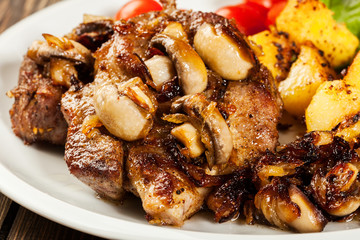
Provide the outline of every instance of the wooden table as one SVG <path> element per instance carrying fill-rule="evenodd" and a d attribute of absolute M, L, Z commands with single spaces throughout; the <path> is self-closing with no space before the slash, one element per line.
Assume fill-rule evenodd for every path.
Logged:
<path fill-rule="evenodd" d="M 66 240 L 71 239 L 77 240 L 82 239 L 90 240 L 95 239 L 102 239 L 66 227 L 46 219 L 26 209 L 0 193 L 0 240 L 10 239 L 11 240 L 15 239 L 17 240 L 21 239 L 52 240 L 62 239 Z M 0 34 L 2 32 L 15 23 L 29 15 L 45 7 L 60 1 L 61 0 L 0 0 Z"/>

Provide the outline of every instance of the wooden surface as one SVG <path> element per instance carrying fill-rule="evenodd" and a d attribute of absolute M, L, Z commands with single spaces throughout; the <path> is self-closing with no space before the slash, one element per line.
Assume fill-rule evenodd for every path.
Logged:
<path fill-rule="evenodd" d="M 66 240 L 71 239 L 78 240 L 85 239 L 83 240 L 101 239 L 66 227 L 46 219 L 24 208 L 11 200 L 0 193 L 0 240 L 26 240 L 30 239 L 43 240 L 55 240 L 62 239 Z M 9 27 L 27 16 L 45 7 L 60 1 L 61 0 L 0 0 L 0 34 Z"/>

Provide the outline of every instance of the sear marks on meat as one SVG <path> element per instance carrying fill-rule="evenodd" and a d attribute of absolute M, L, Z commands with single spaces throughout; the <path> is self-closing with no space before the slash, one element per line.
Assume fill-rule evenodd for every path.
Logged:
<path fill-rule="evenodd" d="M 169 127 L 162 126 L 162 129 L 156 127 L 143 141 L 130 148 L 127 163 L 127 171 L 130 182 L 135 189 L 134 193 L 141 198 L 143 207 L 147 214 L 147 218 L 150 223 L 179 226 L 183 225 L 184 221 L 198 211 L 202 206 L 205 198 L 209 190 L 201 187 L 197 187 L 187 173 L 182 170 L 182 166 L 179 162 L 181 155 L 177 148 L 176 143 L 169 133 Z"/>
<path fill-rule="evenodd" d="M 67 124 L 60 111 L 60 101 L 62 94 L 66 91 L 66 87 L 54 85 L 51 80 L 44 72 L 45 70 L 28 57 L 24 57 L 20 70 L 18 86 L 9 93 L 16 99 L 10 112 L 11 120 L 14 133 L 23 140 L 27 145 L 36 142 L 42 142 L 42 141 L 61 145 L 65 144 L 66 136 Z"/>
<path fill-rule="evenodd" d="M 14 133 L 21 138 L 28 144 L 43 141 L 61 145 L 65 144 L 67 131 L 67 124 L 61 112 L 60 101 L 63 93 L 72 85 L 77 85 L 79 81 L 86 82 L 91 82 L 93 78 L 93 64 L 94 60 L 89 50 L 80 43 L 83 38 L 89 39 L 91 35 L 92 42 L 89 47 L 100 45 L 109 38 L 112 33 L 112 20 L 95 20 L 82 24 L 74 30 L 74 34 L 68 34 L 65 38 L 60 38 L 47 34 L 42 34 L 46 41 L 36 41 L 30 46 L 21 66 L 19 77 L 18 86 L 7 94 L 15 99 L 14 105 L 10 111 Z"/>
<path fill-rule="evenodd" d="M 265 87 L 269 85 L 263 84 L 256 79 L 249 79 L 249 82 L 239 82 L 231 81 L 224 96 L 224 104 L 226 107 L 227 121 L 230 127 L 233 138 L 234 151 L 230 160 L 235 166 L 239 166 L 248 165 L 247 161 L 259 156 L 267 150 L 273 151 L 277 145 L 278 141 L 278 132 L 276 128 L 281 115 L 281 105 L 276 95 L 272 94 L 270 90 Z M 271 76 L 264 74 L 268 69 L 262 69 L 258 74 L 263 76 L 262 80 Z"/>
<path fill-rule="evenodd" d="M 203 192 L 209 192 L 211 187 L 221 185 L 225 178 L 207 175 L 208 167 L 216 164 L 224 166 L 231 156 L 233 165 L 228 172 L 232 172 L 246 161 L 258 156 L 267 149 L 274 149 L 277 142 L 276 124 L 280 115 L 281 105 L 273 85 L 273 80 L 258 63 L 244 38 L 228 20 L 214 14 L 188 11 L 179 11 L 169 7 L 163 12 L 147 13 L 129 20 L 116 22 L 114 26 L 114 33 L 109 41 L 105 43 L 96 51 L 94 101 L 96 114 L 109 132 L 117 137 L 130 142 L 126 143 L 129 148 L 129 154 L 126 161 L 126 170 L 130 184 L 129 189 L 141 198 L 150 223 L 177 225 L 179 226 L 202 206 L 205 196 Z M 162 122 L 158 113 L 152 112 L 150 105 L 164 114 L 184 115 L 184 112 L 178 112 L 158 106 L 158 101 L 163 106 L 173 104 L 184 92 L 184 82 L 188 83 L 191 75 L 180 70 L 187 64 L 197 66 L 200 58 L 187 58 L 178 48 L 168 45 L 172 42 L 187 49 L 193 48 L 194 37 L 197 31 L 205 22 L 214 25 L 218 32 L 229 35 L 244 53 L 244 58 L 254 66 L 247 78 L 242 81 L 227 81 L 213 70 L 204 71 L 208 86 L 204 93 L 191 94 L 186 97 L 195 101 L 186 101 L 189 105 L 183 109 L 188 116 L 183 117 L 185 122 L 190 122 L 202 136 L 202 142 L 207 148 L 207 152 L 197 159 L 188 159 L 182 153 L 182 143 L 175 139 L 170 132 L 177 124 Z M 160 87 L 155 87 L 145 62 L 154 55 L 168 56 L 173 61 L 178 75 Z M 124 135 L 120 125 L 114 128 L 114 120 L 125 114 L 120 107 L 125 100 L 133 107 L 126 114 L 129 123 L 139 123 L 133 128 L 140 133 L 135 136 Z M 173 22 L 181 23 L 181 27 L 177 29 L 185 39 L 178 38 L 172 33 L 166 32 L 166 28 Z M 134 78 L 141 78 L 148 88 L 132 85 Z M 221 219 L 228 219 L 239 211 L 237 205 L 232 213 Z M 128 92 L 136 90 L 140 93 L 136 99 Z M 169 142 L 154 143 L 152 139 L 165 139 Z M 155 134 L 160 128 L 168 129 L 160 134 Z M 116 99 L 111 105 L 106 102 L 109 98 Z M 180 150 L 174 158 L 174 148 Z M 222 156 L 215 162 L 214 156 Z M 233 151 L 231 143 L 237 146 Z M 234 151 L 238 151 L 243 146 L 241 154 Z M 257 140 L 245 139 L 250 136 Z M 159 44 L 158 38 L 165 40 Z M 168 144 L 176 146 L 170 149 Z"/>
<path fill-rule="evenodd" d="M 70 172 L 80 180 L 91 187 L 101 196 L 113 200 L 121 200 L 124 192 L 123 187 L 123 180 L 124 176 L 123 165 L 124 152 L 122 142 L 112 137 L 100 127 L 102 126 L 95 114 L 92 97 L 93 97 L 93 84 L 87 84 L 79 90 L 73 87 L 66 93 L 62 99 L 62 111 L 69 125 L 66 145 L 65 146 L 65 160 L 68 166 Z"/>
<path fill-rule="evenodd" d="M 236 219 L 239 215 L 242 208 L 246 201 L 252 196 L 255 191 L 255 189 L 251 181 L 251 173 L 249 169 L 243 169 L 227 177 L 228 179 L 222 184 L 214 189 L 211 193 L 207 199 L 207 204 L 208 208 L 215 212 L 215 221 L 220 223 L 228 221 L 232 219 Z"/>

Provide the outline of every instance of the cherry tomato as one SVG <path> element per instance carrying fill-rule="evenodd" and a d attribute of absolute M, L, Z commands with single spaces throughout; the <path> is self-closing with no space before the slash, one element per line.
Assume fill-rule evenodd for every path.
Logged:
<path fill-rule="evenodd" d="M 276 21 L 276 19 L 280 14 L 285 7 L 287 3 L 287 1 L 284 1 L 277 3 L 273 5 L 273 6 L 269 11 L 267 17 L 266 24 L 267 26 L 274 25 L 275 25 Z"/>
<path fill-rule="evenodd" d="M 284 0 L 247 0 L 247 2 L 257 3 L 257 4 L 261 5 L 267 9 L 269 10 L 271 8 L 276 4 L 282 2 L 284 2 Z"/>
<path fill-rule="evenodd" d="M 255 3 L 245 3 L 232 6 L 227 6 L 219 9 L 215 12 L 218 14 L 229 19 L 235 19 L 237 27 L 239 31 L 246 35 L 252 35 L 262 31 L 266 29 L 267 10 L 262 6 Z"/>
<path fill-rule="evenodd" d="M 130 18 L 134 17 L 140 14 L 152 11 L 158 11 L 162 10 L 162 5 L 158 2 L 154 0 L 132 0 L 127 3 L 117 12 L 115 16 L 115 20 L 119 20 L 122 19 L 126 20 Z"/>

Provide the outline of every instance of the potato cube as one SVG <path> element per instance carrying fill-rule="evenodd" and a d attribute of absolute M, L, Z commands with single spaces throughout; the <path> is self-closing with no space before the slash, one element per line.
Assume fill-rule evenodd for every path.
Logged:
<path fill-rule="evenodd" d="M 347 29 L 345 25 L 337 23 L 332 17 L 333 13 L 322 3 L 318 0 L 289 0 L 285 8 L 276 20 L 276 26 L 278 30 L 288 33 L 290 40 L 294 41 L 298 46 L 307 41 L 311 41 L 315 46 L 324 52 L 324 56 L 330 63 L 333 68 L 338 68 L 349 63 L 354 56 L 359 43 L 359 39 Z"/>
<path fill-rule="evenodd" d="M 306 119 L 307 131 L 324 130 L 331 130 L 335 127 L 348 116 L 352 116 L 360 111 L 360 89 L 356 87 L 349 85 L 345 81 L 341 80 L 337 80 L 335 81 L 330 81 L 322 83 L 319 87 L 311 102 L 306 110 L 306 114 L 305 115 Z"/>
<path fill-rule="evenodd" d="M 277 82 L 284 80 L 287 76 L 292 62 L 292 60 L 295 56 L 295 49 L 284 35 L 271 31 L 266 30 L 251 36 L 249 36 L 249 40 L 259 47 L 261 51 L 254 51 L 260 62 L 268 68 Z"/>
<path fill-rule="evenodd" d="M 296 62 L 291 67 L 288 77 L 279 84 L 279 91 L 284 103 L 284 109 L 288 111 L 291 114 L 297 116 L 303 116 L 312 98 L 320 84 L 324 82 L 335 78 L 336 74 L 329 66 L 328 62 L 324 59 L 316 48 L 311 44 L 301 46 L 300 53 Z"/>

